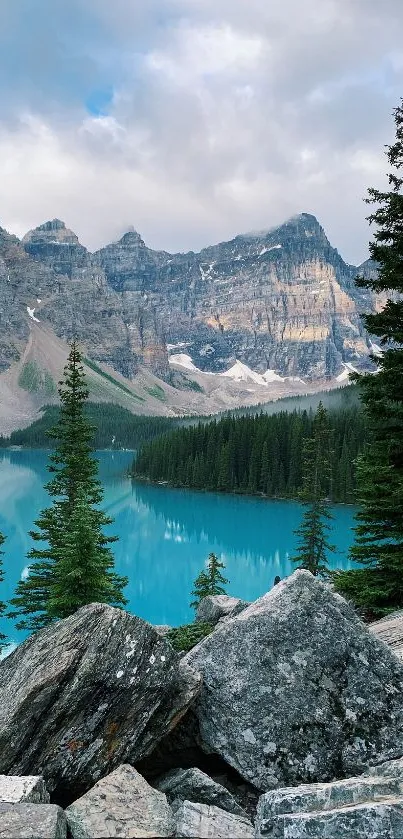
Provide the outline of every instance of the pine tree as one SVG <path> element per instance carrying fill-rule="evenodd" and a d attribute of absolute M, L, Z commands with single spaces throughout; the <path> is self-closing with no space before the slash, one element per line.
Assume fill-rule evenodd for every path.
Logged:
<path fill-rule="evenodd" d="M 113 522 L 99 508 L 104 493 L 97 476 L 98 464 L 92 455 L 91 442 L 94 430 L 83 411 L 89 394 L 86 386 L 81 354 L 73 341 L 59 390 L 61 405 L 59 420 L 48 436 L 56 441 L 56 447 L 50 458 L 48 469 L 52 477 L 46 488 L 53 501 L 52 506 L 42 511 L 36 523 L 38 529 L 30 532 L 34 541 L 48 544 L 32 548 L 28 555 L 30 570 L 28 578 L 18 583 L 15 597 L 11 600 L 12 616 L 21 618 L 17 628 L 37 630 L 54 619 L 65 617 L 87 603 L 96 601 L 119 605 L 126 604 L 121 590 L 128 581 L 113 572 L 113 556 L 108 545 L 117 539 L 103 534 L 103 528 Z"/>
<path fill-rule="evenodd" d="M 331 440 L 331 431 L 327 413 L 320 401 L 314 418 L 312 437 L 306 439 L 303 446 L 303 488 L 300 496 L 306 507 L 302 523 L 295 533 L 299 539 L 298 552 L 292 559 L 299 567 L 309 571 L 315 576 L 326 573 L 328 569 L 327 560 L 327 553 L 335 549 L 328 541 L 329 521 L 332 518 L 326 500 L 328 493 L 331 475 L 330 467 L 332 451 Z"/>
<path fill-rule="evenodd" d="M 194 588 L 191 593 L 195 598 L 190 605 L 196 609 L 202 599 L 209 595 L 218 595 L 226 593 L 224 586 L 229 582 L 222 574 L 220 570 L 225 568 L 224 563 L 220 562 L 215 554 L 210 553 L 207 564 L 207 570 L 200 573 L 196 579 L 194 584 Z"/>
<path fill-rule="evenodd" d="M 57 571 L 54 578 L 47 607 L 47 613 L 52 618 L 65 618 L 87 603 L 96 602 L 122 604 L 123 600 L 118 596 L 121 586 L 120 579 L 114 572 L 113 556 L 107 545 L 107 540 L 100 536 L 98 517 L 98 511 L 88 504 L 85 492 L 81 488 L 69 519 L 69 531 L 65 536 L 62 548 L 56 548 L 55 555 Z"/>
<path fill-rule="evenodd" d="M 367 617 L 378 617 L 403 607 L 403 318 L 403 178 L 399 176 L 403 163 L 403 101 L 394 111 L 396 135 L 394 144 L 387 147 L 387 156 L 391 169 L 388 178 L 391 190 L 384 192 L 371 188 L 368 193 L 367 203 L 378 205 L 367 221 L 377 226 L 370 248 L 370 255 L 378 267 L 378 272 L 357 279 L 357 285 L 387 296 L 386 306 L 376 313 L 364 315 L 364 323 L 369 333 L 376 336 L 384 351 L 381 357 L 372 358 L 378 369 L 377 375 L 367 374 L 353 376 L 359 387 L 369 424 L 370 441 L 357 466 L 358 500 L 360 507 L 357 517 L 356 538 L 350 556 L 363 567 L 335 574 L 334 581 L 337 590 L 354 601 Z"/>
<path fill-rule="evenodd" d="M 260 475 L 260 489 L 263 494 L 267 494 L 269 487 L 269 458 L 267 440 L 265 440 L 262 450 L 262 463 Z"/>
<path fill-rule="evenodd" d="M 4 575 L 2 557 L 4 553 L 1 549 L 6 539 L 0 531 L 0 583 L 4 582 Z M 7 644 L 7 637 L 2 633 L 0 633 L 0 652 Z M 0 600 L 0 616 L 4 615 L 6 611 L 6 605 Z"/>

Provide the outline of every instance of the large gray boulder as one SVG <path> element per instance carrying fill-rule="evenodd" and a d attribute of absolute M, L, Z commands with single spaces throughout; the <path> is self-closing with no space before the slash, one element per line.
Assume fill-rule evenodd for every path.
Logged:
<path fill-rule="evenodd" d="M 246 601 L 242 600 L 238 598 L 225 595 L 208 595 L 200 601 L 196 611 L 196 621 L 209 623 L 214 625 L 218 623 L 220 620 L 235 616 L 244 610 L 250 604 Z"/>
<path fill-rule="evenodd" d="M 212 779 L 198 768 L 172 770 L 157 780 L 155 786 L 167 795 L 168 801 L 187 801 L 217 806 L 226 811 L 247 818 L 246 813 L 227 789 Z"/>
<path fill-rule="evenodd" d="M 306 571 L 299 570 L 235 617 L 216 628 L 215 632 L 187 654 L 183 661 L 203 673 L 203 688 L 193 710 L 197 717 L 201 741 L 205 750 L 217 753 L 243 777 L 262 791 L 305 782 L 325 781 L 360 773 L 372 762 L 378 762 L 403 755 L 403 666 L 384 644 L 371 635 L 346 601 Z"/>
<path fill-rule="evenodd" d="M 372 802 L 320 812 L 290 814 L 279 816 L 274 820 L 268 832 L 262 833 L 257 832 L 255 837 L 270 837 L 270 839 L 402 839 L 403 833 L 403 796 L 399 799 L 393 799 L 376 802 Z"/>
<path fill-rule="evenodd" d="M 403 784 L 403 758 L 399 758 L 397 759 L 388 761 L 378 764 L 373 765 L 364 773 L 362 777 L 371 776 L 371 777 L 378 776 L 390 778 L 399 778 Z"/>
<path fill-rule="evenodd" d="M 0 839 L 67 839 L 67 824 L 65 816 L 61 808 L 52 804 L 25 803 L 13 804 L 0 802 Z"/>
<path fill-rule="evenodd" d="M 403 834 L 403 760 L 394 760 L 372 768 L 367 773 L 357 777 L 323 784 L 303 785 L 295 787 L 273 790 L 261 796 L 258 803 L 256 823 L 256 839 L 333 839 L 399 839 Z"/>
<path fill-rule="evenodd" d="M 90 604 L 68 618 L 46 628 L 24 642 L 0 666 L 0 771 L 7 774 L 42 773 L 54 800 L 65 801 L 83 793 L 103 776 L 125 761 L 135 762 L 149 753 L 159 741 L 179 720 L 200 689 L 200 676 L 180 660 L 170 644 L 156 632 L 150 624 L 121 610 L 102 604 Z"/>
<path fill-rule="evenodd" d="M 175 808 L 176 822 L 175 837 L 190 837 L 190 839 L 254 839 L 254 829 L 252 824 L 249 820 L 225 811 L 215 806 L 184 801 Z"/>
<path fill-rule="evenodd" d="M 350 805 L 361 804 L 387 797 L 401 797 L 403 793 L 403 779 L 358 776 L 358 777 L 322 784 L 307 784 L 294 787 L 276 789 L 262 795 L 258 803 L 258 818 L 261 823 L 279 815 L 295 813 L 332 810 Z"/>
<path fill-rule="evenodd" d="M 370 631 L 377 637 L 389 646 L 399 659 L 403 661 L 403 611 L 399 611 L 372 623 L 369 627 Z"/>
<path fill-rule="evenodd" d="M 133 837 L 170 837 L 174 835 L 175 823 L 172 811 L 167 802 L 166 795 L 152 788 L 134 768 L 128 765 L 122 765 L 95 785 L 92 789 L 65 810 L 72 839 L 99 839 L 116 836 L 129 839 Z"/>
<path fill-rule="evenodd" d="M 0 802 L 15 803 L 21 803 L 25 802 L 36 803 L 49 803 L 50 799 L 44 780 L 41 776 L 12 776 L 0 775 Z"/>

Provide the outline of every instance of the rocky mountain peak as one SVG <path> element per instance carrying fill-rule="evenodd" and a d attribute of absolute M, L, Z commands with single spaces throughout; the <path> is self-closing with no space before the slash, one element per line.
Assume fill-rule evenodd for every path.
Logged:
<path fill-rule="evenodd" d="M 294 220 L 302 223 L 308 227 L 316 228 L 319 231 L 323 230 L 323 229 L 315 215 L 308 213 L 303 212 L 293 217 L 289 220 L 290 222 Z"/>
<path fill-rule="evenodd" d="M 286 230 L 293 230 L 301 234 L 303 230 L 318 234 L 325 232 L 317 219 L 314 215 L 307 213 L 302 213 L 291 217 L 280 225 L 268 228 L 248 231 L 247 233 L 238 235 L 235 239 L 265 239 L 276 235 Z"/>
<path fill-rule="evenodd" d="M 45 223 L 30 231 L 23 237 L 22 241 L 25 247 L 31 243 L 67 244 L 80 245 L 77 235 L 74 232 L 67 228 L 64 222 L 57 219 L 45 222 Z"/>
<path fill-rule="evenodd" d="M 66 226 L 64 222 L 58 219 L 53 219 L 28 232 L 22 239 L 23 246 L 27 254 L 46 265 L 57 273 L 65 275 L 71 278 L 80 271 L 88 267 L 91 258 L 86 248 L 82 246 L 76 234 Z"/>
<path fill-rule="evenodd" d="M 129 229 L 118 241 L 107 246 L 94 254 L 95 259 L 105 272 L 108 281 L 112 288 L 118 291 L 133 291 L 146 293 L 157 278 L 156 265 L 166 256 L 148 248 L 139 233 L 133 229 Z"/>
<path fill-rule="evenodd" d="M 134 246 L 137 247 L 141 247 L 145 248 L 146 246 L 144 241 L 138 232 L 133 229 L 129 229 L 120 239 L 117 244 L 129 248 Z"/>
<path fill-rule="evenodd" d="M 45 232 L 50 231 L 65 230 L 66 226 L 64 222 L 59 219 L 54 219 L 48 221 L 41 225 L 36 228 L 37 231 L 43 231 Z"/>
<path fill-rule="evenodd" d="M 4 245 L 19 244 L 19 241 L 17 237 L 12 234 L 8 233 L 8 231 L 0 226 L 0 241 L 1 245 Z"/>
<path fill-rule="evenodd" d="M 277 228 L 270 231 L 272 235 L 275 233 L 282 234 L 288 236 L 301 237 L 305 235 L 308 238 L 314 238 L 322 240 L 328 244 L 329 243 L 323 228 L 315 216 L 308 213 L 301 213 L 290 218 L 282 225 Z"/>

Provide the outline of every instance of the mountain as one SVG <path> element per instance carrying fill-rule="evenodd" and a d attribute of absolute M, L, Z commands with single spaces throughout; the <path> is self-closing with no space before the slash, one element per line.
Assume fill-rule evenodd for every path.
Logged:
<path fill-rule="evenodd" d="M 30 231 L 20 243 L 35 265 L 45 265 L 52 271 L 56 286 L 55 293 L 43 299 L 41 309 L 41 318 L 51 323 L 57 335 L 67 341 L 74 335 L 85 344 L 92 358 L 108 364 L 130 380 L 143 364 L 161 377 L 166 377 L 169 373 L 167 354 L 157 310 L 144 299 L 142 294 L 131 290 L 118 294 L 108 282 L 104 271 L 98 259 L 90 254 L 79 242 L 75 234 L 66 228 L 63 222 L 55 220 Z"/>
<path fill-rule="evenodd" d="M 261 375 L 268 369 L 282 376 L 302 377 L 309 380 L 330 379 L 342 373 L 346 362 L 360 367 L 366 362 L 371 345 L 360 321 L 359 312 L 374 306 L 369 294 L 355 287 L 354 280 L 360 268 L 346 264 L 329 242 L 322 228 L 314 216 L 303 213 L 274 230 L 253 232 L 195 253 L 173 255 L 148 249 L 138 233 L 128 233 L 117 243 L 100 250 L 94 256 L 105 271 L 109 285 L 120 293 L 141 293 L 150 305 L 155 306 L 164 325 L 165 337 L 173 352 L 186 348 L 196 367 L 207 372 L 224 372 L 239 360 Z"/>
<path fill-rule="evenodd" d="M 134 400 L 133 410 L 156 413 L 206 413 L 265 400 L 290 392 L 313 391 L 342 382 L 351 370 L 369 366 L 368 356 L 373 347 L 358 314 L 377 305 L 368 292 L 355 287 L 354 278 L 361 269 L 345 263 L 314 216 L 303 213 L 275 229 L 248 233 L 195 253 L 170 254 L 148 248 L 137 231 L 128 231 L 119 241 L 91 254 L 61 220 L 49 221 L 26 234 L 21 241 L 0 228 L 0 395 L 3 403 L 12 404 L 19 423 L 43 402 L 46 392 L 59 377 L 68 342 L 74 335 L 85 348 L 98 397 L 108 399 Z M 360 267 L 365 274 L 377 269 L 369 260 Z M 34 383 L 21 394 L 21 383 L 33 378 Z"/>

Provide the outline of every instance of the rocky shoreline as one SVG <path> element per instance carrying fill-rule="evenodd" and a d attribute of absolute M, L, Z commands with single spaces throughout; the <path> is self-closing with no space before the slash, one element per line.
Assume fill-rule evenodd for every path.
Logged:
<path fill-rule="evenodd" d="M 200 606 L 198 618 L 216 624 L 213 632 L 183 657 L 175 653 L 161 629 L 113 607 L 95 603 L 32 636 L 0 664 L 0 837 L 28 839 L 96 839 L 100 837 L 164 837 L 310 839 L 402 839 L 403 825 L 403 662 L 384 640 L 400 638 L 402 616 L 395 615 L 390 633 L 384 621 L 368 630 L 349 604 L 306 571 L 298 571 L 251 605 L 230 597 L 208 598 Z"/>

